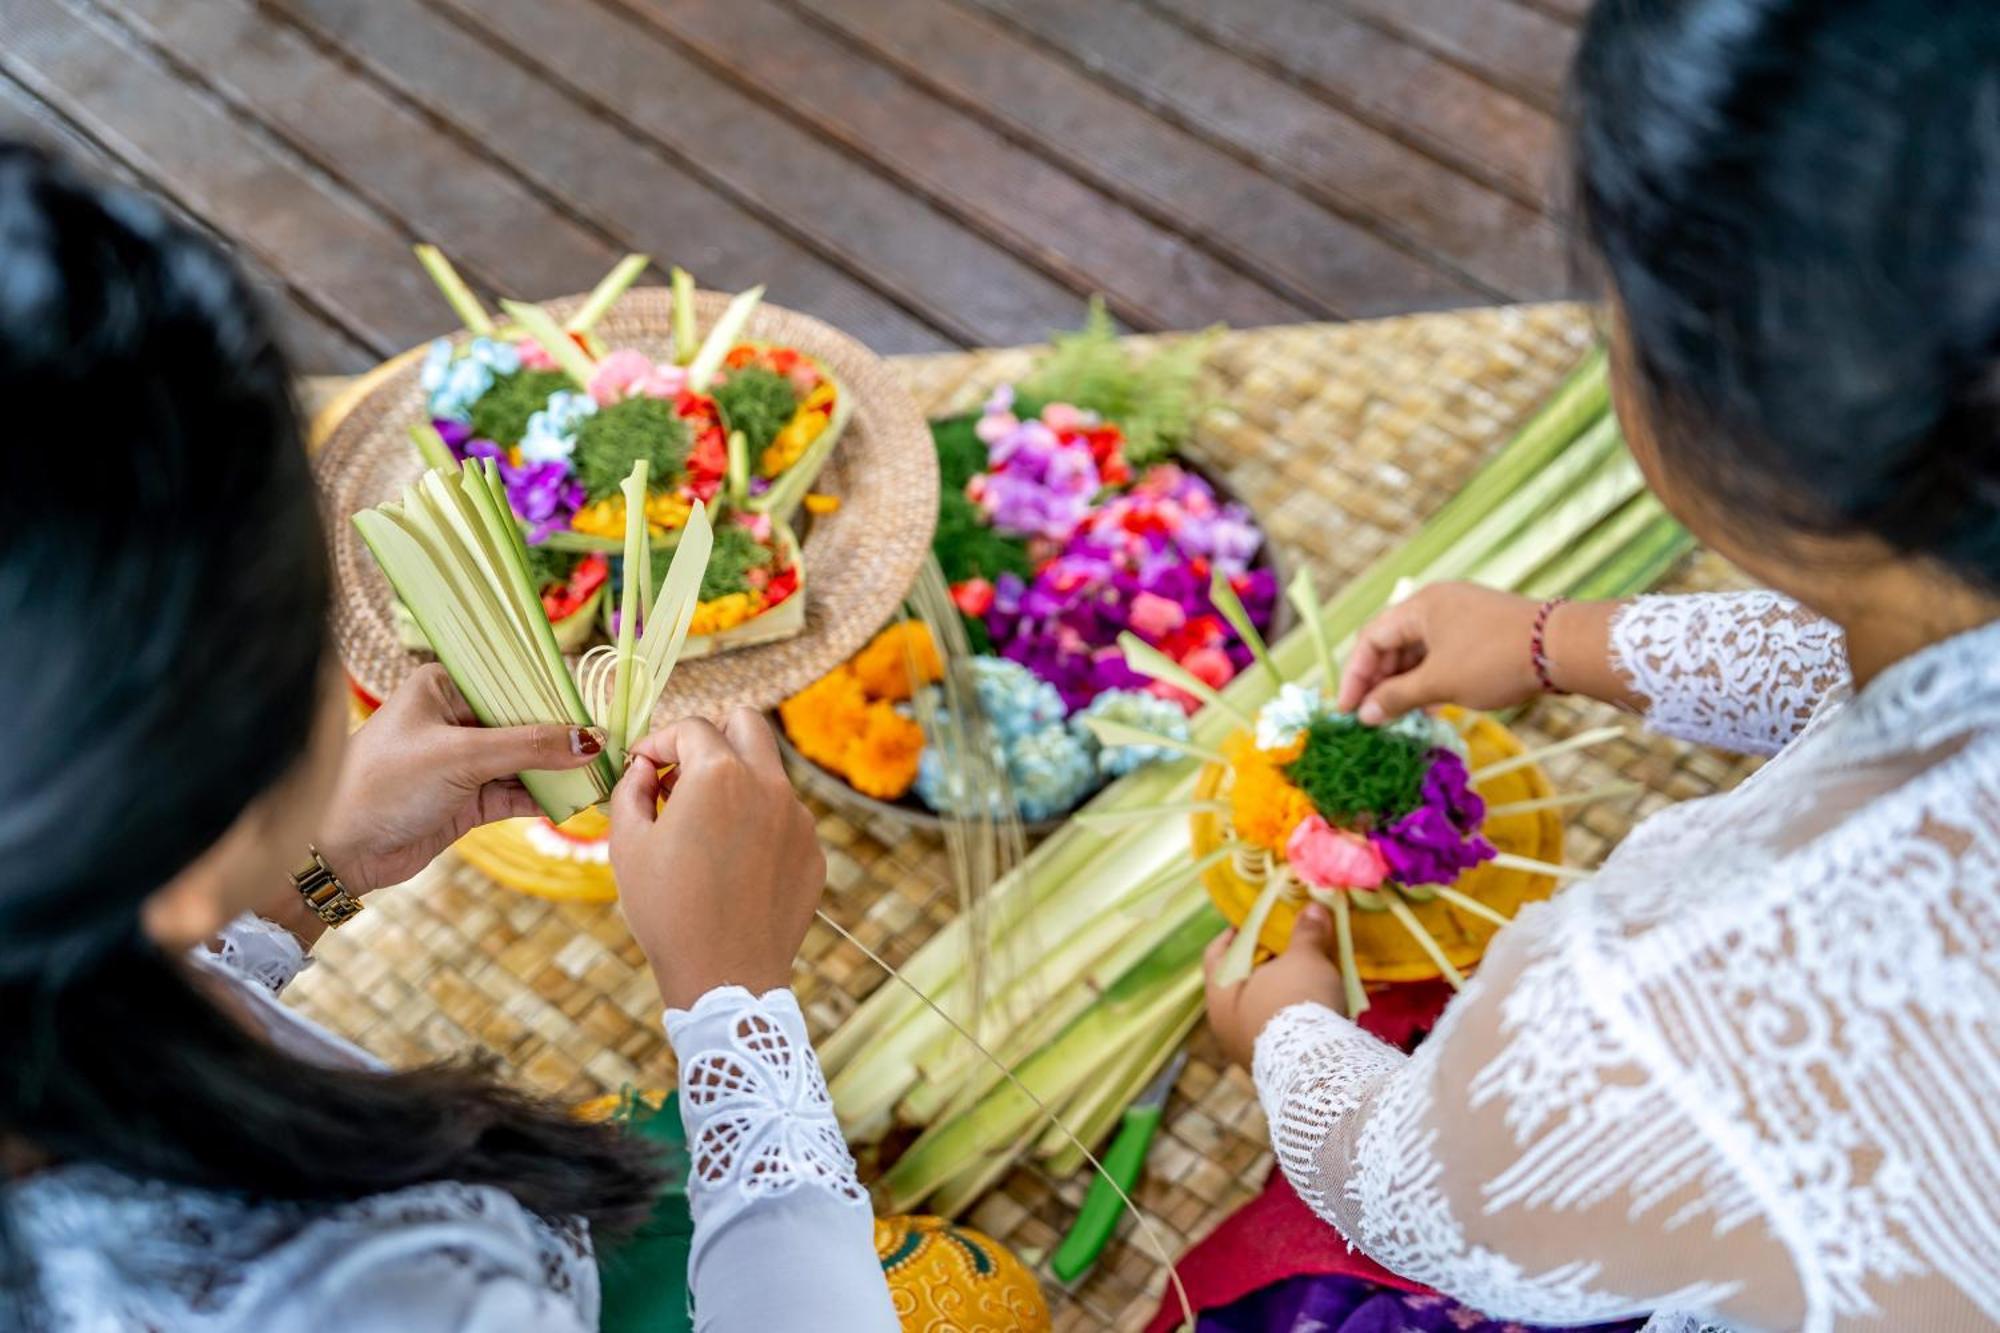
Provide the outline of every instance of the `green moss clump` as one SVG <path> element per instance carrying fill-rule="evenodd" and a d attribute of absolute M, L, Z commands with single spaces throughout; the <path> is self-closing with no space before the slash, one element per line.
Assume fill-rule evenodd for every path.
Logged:
<path fill-rule="evenodd" d="M 1025 542 L 997 532 L 988 524 L 986 516 L 960 489 L 946 488 L 941 492 L 939 521 L 932 548 L 948 582 L 953 584 L 972 578 L 996 579 L 1000 574 L 1011 572 L 1025 579 L 1032 577 L 1033 565 Z"/>
<path fill-rule="evenodd" d="M 530 584 L 539 593 L 553 585 L 567 583 L 582 558 L 582 552 L 560 550 L 544 544 L 527 546 L 527 564 Z"/>
<path fill-rule="evenodd" d="M 1284 769 L 1287 778 L 1307 794 L 1320 814 L 1336 827 L 1363 828 L 1390 822 L 1414 809 L 1421 799 L 1423 780 L 1429 766 L 1429 747 L 1419 741 L 1383 728 L 1367 727 L 1349 718 L 1319 717 L 1309 724 L 1301 755 Z"/>
<path fill-rule="evenodd" d="M 939 457 L 941 484 L 944 490 L 961 492 L 972 477 L 987 470 L 989 460 L 986 444 L 978 438 L 976 430 L 979 414 L 970 413 L 931 422 L 934 444 Z"/>
<path fill-rule="evenodd" d="M 474 402 L 470 411 L 470 426 L 474 437 L 489 440 L 506 449 L 519 443 L 525 434 L 529 419 L 546 405 L 550 396 L 560 390 L 574 387 L 568 376 L 559 371 L 524 369 L 511 374 L 497 376 L 491 387 Z"/>
<path fill-rule="evenodd" d="M 698 595 L 704 601 L 750 590 L 749 574 L 751 570 L 769 567 L 775 560 L 775 551 L 756 539 L 747 528 L 736 522 L 725 522 L 714 528 L 712 549 Z M 652 559 L 653 579 L 655 588 L 663 586 L 673 555 L 673 549 L 655 549 Z"/>
<path fill-rule="evenodd" d="M 715 390 L 714 396 L 728 430 L 745 434 L 753 464 L 796 413 L 801 398 L 788 378 L 764 367 L 750 366 L 736 371 Z"/>
<path fill-rule="evenodd" d="M 683 474 L 690 445 L 688 426 L 669 403 L 649 396 L 635 395 L 596 412 L 581 423 L 572 459 L 575 477 L 593 502 L 616 495 L 639 458 L 649 461 L 648 491 L 657 492 L 672 488 Z"/>

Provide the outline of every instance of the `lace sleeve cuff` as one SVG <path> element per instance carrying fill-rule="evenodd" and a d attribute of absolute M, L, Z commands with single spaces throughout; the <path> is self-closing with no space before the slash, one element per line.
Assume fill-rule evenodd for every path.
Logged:
<path fill-rule="evenodd" d="M 756 997 L 742 987 L 727 986 L 703 994 L 691 1010 L 667 1010 L 665 1027 L 681 1064 L 681 1109 L 692 1156 L 690 1199 L 696 1221 L 716 1224 L 762 1200 L 804 1189 L 821 1191 L 865 1214 L 869 1205 L 842 1135 L 797 1002 L 790 990 L 774 990 Z"/>
<path fill-rule="evenodd" d="M 197 946 L 196 958 L 253 983 L 275 996 L 313 962 L 295 935 L 278 925 L 247 912 L 224 927 L 210 946 Z"/>
<path fill-rule="evenodd" d="M 1292 1005 L 1276 1014 L 1255 1040 L 1252 1073 L 1267 1118 L 1276 1158 L 1299 1197 L 1322 1216 L 1331 1216 L 1327 1194 L 1338 1189 L 1341 1182 L 1324 1180 L 1320 1160 L 1322 1146 L 1342 1120 L 1358 1112 L 1369 1093 L 1404 1064 L 1408 1057 L 1370 1035 L 1326 1006 L 1311 1002 Z"/>
<path fill-rule="evenodd" d="M 1800 732 L 1824 699 L 1850 679 L 1840 628 L 1776 593 L 1758 591 L 1726 594 L 1641 597 L 1621 608 L 1611 624 L 1611 663 L 1633 690 L 1648 701 L 1647 726 L 1665 735 L 1752 754 L 1774 754 Z"/>

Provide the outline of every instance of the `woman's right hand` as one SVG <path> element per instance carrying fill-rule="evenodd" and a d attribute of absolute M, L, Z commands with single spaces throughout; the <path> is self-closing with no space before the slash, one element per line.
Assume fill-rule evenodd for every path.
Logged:
<path fill-rule="evenodd" d="M 610 853 L 627 922 L 650 963 L 667 1006 L 687 1010 L 708 990 L 734 983 L 756 994 L 788 986 L 794 961 L 825 885 L 826 866 L 813 819 L 789 784 L 770 725 L 756 712 L 738 709 L 719 727 L 699 718 L 676 722 L 632 747 L 633 761 L 612 797 Z"/>
<path fill-rule="evenodd" d="M 1530 655 L 1538 602 L 1469 583 L 1441 583 L 1425 587 L 1362 627 L 1343 674 L 1336 706 L 1370 725 L 1383 724 L 1416 709 L 1446 702 L 1484 711 L 1502 709 L 1530 701 L 1542 691 Z"/>

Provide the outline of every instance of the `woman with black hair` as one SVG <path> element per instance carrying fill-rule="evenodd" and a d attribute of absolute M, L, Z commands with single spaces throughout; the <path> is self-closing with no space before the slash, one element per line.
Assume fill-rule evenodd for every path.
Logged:
<path fill-rule="evenodd" d="M 480 1068 L 452 1065 L 396 1073 L 277 1003 L 313 940 L 375 887 L 407 878 L 470 826 L 534 809 L 513 773 L 588 763 L 603 743 L 589 728 L 480 729 L 441 669 L 422 670 L 347 744 L 342 676 L 329 648 L 329 564 L 285 364 L 240 276 L 213 248 L 134 195 L 96 187 L 33 151 L 0 146 L 0 399 L 8 403 L 7 484 L 0 491 L 0 686 L 10 714 L 0 748 L 0 1329 L 360 1330 L 364 1333 L 595 1329 L 600 1300 L 592 1246 L 645 1220 L 664 1178 L 643 1142 L 501 1086 Z M 658 1275 L 670 1289 L 689 1283 L 700 1329 L 897 1328 L 873 1248 L 871 1215 L 841 1139 L 787 979 L 825 876 L 812 820 L 788 787 L 769 728 L 742 712 L 718 726 L 690 720 L 648 739 L 614 795 L 612 851 L 628 920 L 666 999 L 693 1159 L 691 1271 Z M 659 808 L 657 773 L 678 764 L 672 799 Z"/>
<path fill-rule="evenodd" d="M 1736 791 L 1666 809 L 1639 826 L 1593 878 L 1520 915 L 1414 1057 L 1387 1048 L 1339 1017 L 1324 912 L 1308 912 L 1291 949 L 1238 986 L 1211 988 L 1211 1020 L 1255 1076 L 1284 1171 L 1309 1205 L 1384 1266 L 1499 1317 L 1562 1325 L 1658 1312 L 1647 1328 L 1974 1330 L 2000 1321 L 2000 6 L 1981 0 L 1597 0 L 1576 61 L 1573 92 L 1582 221 L 1610 279 L 1616 404 L 1650 485 L 1688 527 L 1776 592 L 1544 607 L 1462 584 L 1428 588 L 1365 628 L 1342 681 L 1340 704 L 1375 722 L 1439 701 L 1496 709 L 1565 689 L 1644 711 L 1657 730 L 1776 758 Z"/>

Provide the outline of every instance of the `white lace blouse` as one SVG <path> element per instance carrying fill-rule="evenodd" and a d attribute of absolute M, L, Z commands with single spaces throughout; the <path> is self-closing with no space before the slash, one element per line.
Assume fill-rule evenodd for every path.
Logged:
<path fill-rule="evenodd" d="M 1587 1322 L 1659 1311 L 1648 1330 L 1682 1330 L 1712 1319 L 1740 1329 L 1968 1331 L 2000 1320 L 2000 622 L 1957 637 L 1899 663 L 1854 696 L 1838 631 L 1772 594 L 1642 599 L 1614 622 L 1616 656 L 1661 731 L 1776 758 L 1735 791 L 1669 808 L 1640 825 L 1594 877 L 1519 916 L 1413 1058 L 1400 1055 L 1317 1004 L 1285 1009 L 1258 1040 L 1253 1070 L 1284 1171 L 1310 1205 L 1375 1260 L 1498 1316 L 1546 1323 Z"/>
<path fill-rule="evenodd" d="M 550 1225 L 495 1188 L 433 1183 L 334 1207 L 264 1203 L 129 1178 L 99 1167 L 68 1167 L 31 1175 L 0 1195 L 35 1264 L 51 1329 L 71 1333 L 172 1329 L 219 1333 L 583 1333 L 598 1327 L 600 1289 L 589 1234 L 581 1223 Z M 757 996 L 732 986 L 707 993 L 691 1011 L 669 1010 L 665 1025 L 683 1068 L 681 1106 L 694 1164 L 689 1189 L 695 1228 L 688 1275 L 699 1331 L 715 1333 L 821 1328 L 887 1333 L 899 1328 L 873 1246 L 872 1215 L 841 1137 L 798 1004 L 788 990 Z M 241 985 L 253 1016 L 277 1044 L 319 1062 L 382 1068 L 372 1057 L 284 1007 L 276 996 L 308 961 L 289 932 L 247 916 L 227 930 L 217 952 L 197 951 L 198 964 Z"/>

